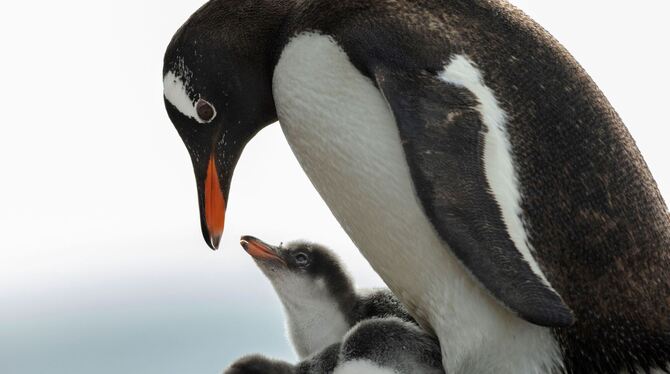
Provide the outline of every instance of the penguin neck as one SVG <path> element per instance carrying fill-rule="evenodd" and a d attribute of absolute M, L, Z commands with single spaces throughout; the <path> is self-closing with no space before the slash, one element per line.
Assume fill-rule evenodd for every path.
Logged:
<path fill-rule="evenodd" d="M 308 276 L 296 274 L 288 274 L 279 279 L 274 279 L 272 283 L 284 307 L 289 335 L 299 357 L 304 358 L 309 356 L 332 344 L 339 342 L 351 326 L 349 314 L 353 308 L 352 303 L 353 296 L 342 293 L 334 295 L 324 277 L 313 279 Z"/>

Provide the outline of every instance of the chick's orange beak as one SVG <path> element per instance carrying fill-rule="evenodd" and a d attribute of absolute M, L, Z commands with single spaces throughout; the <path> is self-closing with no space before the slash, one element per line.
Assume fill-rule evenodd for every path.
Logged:
<path fill-rule="evenodd" d="M 251 236 L 245 236 L 241 238 L 240 243 L 247 253 L 256 259 L 263 260 L 271 260 L 278 261 L 284 263 L 286 263 L 269 245 L 258 239 Z"/>

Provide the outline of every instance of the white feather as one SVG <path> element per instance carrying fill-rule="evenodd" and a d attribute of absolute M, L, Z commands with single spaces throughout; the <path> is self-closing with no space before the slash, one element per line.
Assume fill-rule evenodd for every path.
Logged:
<path fill-rule="evenodd" d="M 327 290 L 324 279 L 311 280 L 309 276 L 286 271 L 277 272 L 266 272 L 280 298 L 285 310 L 288 332 L 291 342 L 299 357 L 303 359 L 316 353 L 334 343 L 340 342 L 350 327 L 345 316 L 340 309 L 336 301 Z"/>

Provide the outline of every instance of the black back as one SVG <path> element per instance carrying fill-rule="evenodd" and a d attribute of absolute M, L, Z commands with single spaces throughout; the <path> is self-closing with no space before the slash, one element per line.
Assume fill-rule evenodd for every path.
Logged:
<path fill-rule="evenodd" d="M 389 289 L 378 289 L 366 294 L 359 295 L 357 304 L 353 316 L 356 318 L 352 321 L 352 325 L 361 321 L 374 318 L 395 317 L 403 321 L 416 323 L 405 307 Z"/>

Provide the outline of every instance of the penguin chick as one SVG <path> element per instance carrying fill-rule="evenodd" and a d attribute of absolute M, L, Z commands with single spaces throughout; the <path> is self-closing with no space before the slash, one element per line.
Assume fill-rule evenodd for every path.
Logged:
<path fill-rule="evenodd" d="M 259 267 L 271 282 L 284 307 L 287 320 L 287 327 L 291 341 L 300 358 L 303 359 L 335 343 L 340 342 L 347 332 L 357 323 L 366 319 L 378 317 L 394 316 L 404 321 L 413 322 L 412 318 L 404 307 L 389 290 L 383 289 L 364 294 L 356 291 L 349 276 L 333 253 L 324 246 L 302 241 L 292 242 L 284 246 L 273 246 L 251 236 L 243 236 L 240 244 L 253 258 Z"/>
<path fill-rule="evenodd" d="M 283 361 L 271 359 L 261 355 L 252 355 L 241 358 L 224 371 L 224 374 L 332 374 L 338 362 L 338 358 L 340 351 L 340 344 L 336 343 L 302 361 L 296 365 L 293 365 Z"/>
<path fill-rule="evenodd" d="M 224 374 L 295 374 L 295 367 L 288 363 L 281 361 L 271 359 L 261 355 L 252 355 L 241 358 L 224 371 Z"/>
<path fill-rule="evenodd" d="M 335 343 L 295 365 L 257 355 L 247 356 L 237 361 L 226 370 L 223 374 L 420 374 L 443 374 L 440 346 L 436 338 L 421 330 L 416 324 L 394 317 L 367 319 L 359 323 L 346 334 L 342 343 Z"/>
<path fill-rule="evenodd" d="M 421 329 L 415 324 L 393 317 L 364 320 L 357 325 L 345 336 L 340 350 L 339 363 L 333 374 L 358 374 L 362 373 L 377 374 L 444 374 L 441 351 L 438 340 Z"/>

